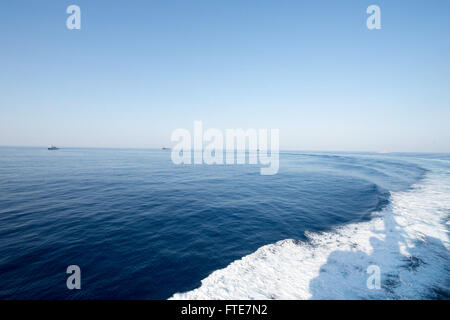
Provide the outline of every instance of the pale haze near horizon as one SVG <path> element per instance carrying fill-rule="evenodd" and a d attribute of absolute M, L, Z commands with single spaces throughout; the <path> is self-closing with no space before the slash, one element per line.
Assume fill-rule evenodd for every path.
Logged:
<path fill-rule="evenodd" d="M 450 2 L 446 1 L 281 1 L 114 1 L 45 1 L 39 2 L 15 1 L 0 3 L 0 145 L 11 146 L 116 147 L 157 148 L 175 145 L 170 140 L 171 132 L 179 127 L 193 130 L 193 121 L 201 120 L 205 128 L 280 129 L 280 149 L 305 150 L 450 152 Z M 65 23 L 67 6 L 79 4 L 82 14 L 82 30 L 67 30 Z M 381 7 L 382 30 L 366 29 L 366 7 L 376 3 Z"/>

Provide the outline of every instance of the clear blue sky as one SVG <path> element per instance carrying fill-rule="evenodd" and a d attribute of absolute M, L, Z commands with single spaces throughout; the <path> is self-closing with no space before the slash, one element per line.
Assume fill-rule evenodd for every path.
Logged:
<path fill-rule="evenodd" d="M 450 152 L 450 1 L 352 0 L 337 1 L 229 0 L 203 0 L 115 1 L 83 0 L 31 1 L 0 1 L 0 145 L 106 147 L 157 147 L 170 145 L 170 133 L 177 128 L 192 128 L 193 120 L 202 120 L 205 127 L 228 128 L 279 128 L 281 149 L 320 150 L 415 151 Z M 382 30 L 369 31 L 366 27 L 366 9 L 371 3 L 381 6 Z M 68 30 L 65 26 L 67 5 L 80 5 L 82 13 L 82 30 Z"/>

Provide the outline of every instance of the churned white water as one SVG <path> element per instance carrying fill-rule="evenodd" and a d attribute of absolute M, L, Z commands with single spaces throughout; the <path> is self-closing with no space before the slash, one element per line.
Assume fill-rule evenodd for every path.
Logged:
<path fill-rule="evenodd" d="M 391 192 L 389 205 L 369 221 L 349 224 L 328 232 L 307 234 L 308 240 L 303 242 L 288 239 L 261 247 L 255 252 L 232 263 L 225 268 L 212 273 L 202 281 L 200 287 L 188 292 L 174 294 L 170 299 L 423 299 L 446 298 L 450 291 L 450 246 L 448 234 L 450 206 L 450 175 L 447 163 L 443 166 L 433 166 L 422 180 L 404 192 Z M 371 275 L 366 270 L 373 265 L 379 267 L 381 288 L 368 288 L 367 281 Z"/>

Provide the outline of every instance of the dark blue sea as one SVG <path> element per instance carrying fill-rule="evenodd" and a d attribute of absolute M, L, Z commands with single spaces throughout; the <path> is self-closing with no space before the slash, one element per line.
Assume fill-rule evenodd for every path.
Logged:
<path fill-rule="evenodd" d="M 420 267 L 424 268 L 420 291 L 416 297 L 446 298 L 449 292 L 448 245 L 448 189 L 449 155 L 293 152 L 280 152 L 280 171 L 274 176 L 260 175 L 259 165 L 173 165 L 168 150 L 110 149 L 80 149 L 70 148 L 50 151 L 45 148 L 25 148 L 1 147 L 0 152 L 0 299 L 167 299 L 178 293 L 188 292 L 202 286 L 201 282 L 215 271 L 222 269 L 265 246 L 290 238 L 304 245 L 309 241 L 308 234 L 326 234 L 349 225 L 365 225 L 381 213 L 400 206 L 403 199 L 424 184 L 423 197 L 414 195 L 417 201 L 426 201 L 427 188 L 435 188 L 430 195 L 440 194 L 441 198 L 433 200 L 436 212 L 442 215 L 426 236 L 439 229 L 441 233 L 434 235 L 438 258 L 417 257 L 425 263 L 414 271 L 419 277 Z M 82 290 L 68 290 L 66 286 L 66 267 L 77 264 L 81 269 Z M 431 264 L 435 275 L 439 270 L 441 287 L 436 289 L 435 280 L 425 266 Z M 397 211 L 399 224 L 417 209 Z M 408 229 L 408 224 L 403 231 L 412 238 L 416 229 Z M 414 299 L 414 293 L 404 291 L 405 297 Z M 339 283 L 329 284 L 335 288 Z M 249 288 L 248 297 L 253 298 Z"/>

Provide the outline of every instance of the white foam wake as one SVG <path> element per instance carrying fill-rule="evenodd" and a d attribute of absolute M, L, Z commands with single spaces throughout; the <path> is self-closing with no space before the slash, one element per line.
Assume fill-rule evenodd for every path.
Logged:
<path fill-rule="evenodd" d="M 450 211 L 450 180 L 448 171 L 431 172 L 419 183 L 406 192 L 392 192 L 390 205 L 368 222 L 355 223 L 338 228 L 332 232 L 308 234 L 308 241 L 304 242 L 285 240 L 259 248 L 256 252 L 232 263 L 225 268 L 214 272 L 203 280 L 200 287 L 185 293 L 177 293 L 170 299 L 395 299 L 442 298 L 450 292 L 450 263 L 448 229 L 448 218 Z M 381 289 L 369 289 L 367 285 L 368 274 L 366 269 L 371 265 L 377 265 L 381 271 Z"/>

